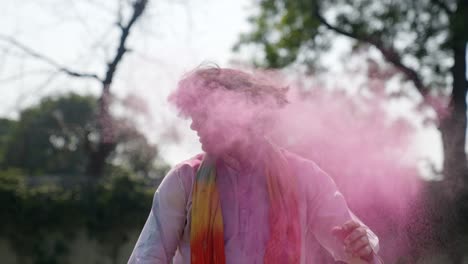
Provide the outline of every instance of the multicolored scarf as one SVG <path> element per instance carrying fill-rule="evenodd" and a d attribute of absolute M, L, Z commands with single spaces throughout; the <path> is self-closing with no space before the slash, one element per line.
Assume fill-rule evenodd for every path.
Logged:
<path fill-rule="evenodd" d="M 281 151 L 271 144 L 267 143 L 264 160 L 259 166 L 264 166 L 270 205 L 269 214 L 269 223 L 270 237 L 265 249 L 264 262 L 269 264 L 280 263 L 296 264 L 300 262 L 300 253 L 301 245 L 299 217 L 297 194 L 297 181 L 288 166 L 288 162 Z M 206 155 L 197 172 L 192 199 L 191 242 L 191 264 L 225 264 L 223 221 L 220 198 L 216 182 L 216 162 Z"/>
<path fill-rule="evenodd" d="M 197 172 L 194 188 L 192 195 L 192 210 L 191 231 L 190 236 L 191 240 L 190 244 L 191 250 L 191 264 L 225 264 L 224 242 L 223 221 L 218 189 L 216 185 L 216 170 L 215 161 L 208 156 L 206 154 Z"/>

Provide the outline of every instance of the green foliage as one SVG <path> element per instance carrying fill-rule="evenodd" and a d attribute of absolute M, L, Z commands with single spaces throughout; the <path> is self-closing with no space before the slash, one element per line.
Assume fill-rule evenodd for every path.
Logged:
<path fill-rule="evenodd" d="M 6 148 L 12 133 L 16 124 L 15 120 L 11 120 L 4 118 L 0 118 L 0 161 L 4 160 L 5 156 Z"/>
<path fill-rule="evenodd" d="M 67 244 L 78 232 L 86 230 L 90 237 L 104 244 L 117 247 L 129 241 L 128 234 L 132 231 L 139 230 L 143 225 L 151 205 L 154 188 L 148 188 L 148 183 L 142 180 L 138 180 L 122 170 L 111 177 L 107 177 L 105 181 L 90 183 L 67 189 L 54 185 L 27 186 L 27 179 L 20 170 L 0 171 L 0 202 L 2 203 L 0 223 L 0 236 L 10 242 L 14 249 L 17 256 L 27 259 L 32 259 L 34 264 L 47 263 L 64 263 L 68 252 Z"/>
<path fill-rule="evenodd" d="M 264 54 L 264 58 L 258 58 L 253 62 L 257 65 L 267 67 L 280 68 L 295 62 L 301 54 L 300 62 L 309 64 L 317 59 L 317 53 L 313 50 L 324 50 L 329 47 L 328 43 L 323 42 L 317 37 L 320 23 L 315 17 L 311 16 L 312 12 L 312 6 L 310 1 L 287 1 L 265 0 L 260 2 L 260 13 L 249 18 L 250 23 L 254 26 L 254 30 L 249 34 L 242 34 L 239 42 L 235 47 L 236 50 L 248 43 L 254 43 L 261 47 Z M 307 52 L 302 52 L 304 48 L 308 49 Z"/>
<path fill-rule="evenodd" d="M 450 79 L 449 72 L 452 63 L 450 45 L 450 16 L 441 6 L 436 4 L 431 0 L 414 1 L 410 0 L 385 0 L 381 1 L 361 0 L 335 0 L 331 1 L 315 0 L 311 1 L 299 0 L 260 0 L 258 11 L 249 20 L 253 28 L 251 32 L 242 35 L 235 49 L 252 44 L 263 52 L 263 56 L 254 58 L 256 64 L 260 66 L 279 68 L 287 66 L 294 62 L 308 65 L 312 67 L 317 67 L 321 54 L 329 48 L 335 36 L 336 30 L 330 30 L 319 18 L 318 14 L 323 17 L 333 26 L 340 30 L 353 36 L 355 49 L 371 42 L 378 43 L 384 49 L 394 50 L 404 61 L 409 63 L 414 70 L 422 74 L 424 84 L 429 87 L 446 87 Z M 454 0 L 444 1 L 450 8 L 457 4 Z M 455 30 L 467 30 L 461 27 Z"/>
<path fill-rule="evenodd" d="M 86 162 L 85 138 L 88 134 L 95 130 L 95 126 L 93 122 L 96 110 L 96 99 L 90 96 L 83 96 L 71 94 L 65 97 L 53 98 L 45 98 L 36 106 L 23 110 L 7 144 L 3 164 L 4 167 L 15 167 L 22 168 L 30 174 L 59 173 L 75 174 L 84 172 Z"/>
<path fill-rule="evenodd" d="M 150 178 L 159 177 L 166 174 L 169 169 L 168 165 L 160 160 L 157 146 L 151 144 L 147 141 L 146 137 L 133 127 L 129 127 L 119 132 L 117 140 L 119 143 L 110 158 L 111 163 L 126 167 L 129 170 L 139 176 Z M 126 121 L 120 121 L 124 123 Z"/>
<path fill-rule="evenodd" d="M 91 150 L 95 149 L 98 143 L 97 108 L 97 98 L 90 96 L 85 96 L 74 94 L 69 94 L 64 96 L 44 98 L 38 105 L 25 109 L 21 113 L 18 121 L 0 119 L 0 163 L 2 168 L 20 168 L 30 175 L 81 175 L 85 173 Z M 167 165 L 159 160 L 157 147 L 149 143 L 144 135 L 137 130 L 131 120 L 125 119 L 115 119 L 117 140 L 116 149 L 107 161 L 107 165 L 118 164 L 126 167 L 136 174 L 147 177 L 163 175 L 167 169 Z"/>
<path fill-rule="evenodd" d="M 123 119 L 115 119 L 117 142 L 116 148 L 107 161 L 104 174 L 99 180 L 86 177 L 85 172 L 90 149 L 95 148 L 98 142 L 97 113 L 97 97 L 69 94 L 64 96 L 44 98 L 39 104 L 28 108 L 22 111 L 18 120 L 0 119 L 0 203 L 2 204 L 0 222 L 0 236 L 10 243 L 21 262 L 38 264 L 65 263 L 69 252 L 68 244 L 79 233 L 85 231 L 90 238 L 100 242 L 102 249 L 110 258 L 115 259 L 118 249 L 129 240 L 129 234 L 133 231 L 141 229 L 149 211 L 155 187 L 160 179 L 153 177 L 164 175 L 169 167 L 159 159 L 157 147 L 150 144 L 142 133 L 137 130 L 131 120 Z"/>

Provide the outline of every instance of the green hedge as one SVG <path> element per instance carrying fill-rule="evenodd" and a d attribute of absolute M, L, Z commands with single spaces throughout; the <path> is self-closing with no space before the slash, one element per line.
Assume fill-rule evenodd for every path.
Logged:
<path fill-rule="evenodd" d="M 0 200 L 1 204 L 0 231 L 0 236 L 8 241 L 13 248 L 17 256 L 25 261 L 40 264 L 64 263 L 69 250 L 68 245 L 78 232 L 85 230 L 90 238 L 94 239 L 107 246 L 104 250 L 107 255 L 114 259 L 120 246 L 129 240 L 128 233 L 142 228 L 150 208 L 155 187 L 141 179 L 136 179 L 125 173 L 113 173 L 114 177 L 108 177 L 98 182 L 89 182 L 66 189 L 55 184 L 42 184 L 32 187 L 27 184 L 27 178 L 20 170 L 9 170 L 0 172 Z"/>

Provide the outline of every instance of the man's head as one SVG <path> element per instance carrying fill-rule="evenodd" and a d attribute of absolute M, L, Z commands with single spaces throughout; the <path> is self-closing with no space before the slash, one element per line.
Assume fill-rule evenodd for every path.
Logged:
<path fill-rule="evenodd" d="M 270 121 L 274 111 L 287 104 L 286 94 L 287 89 L 279 87 L 267 78 L 246 73 L 238 70 L 217 68 L 204 68 L 193 71 L 180 81 L 177 89 L 170 97 L 170 101 L 176 105 L 183 115 L 192 118 L 191 128 L 196 131 L 200 138 L 204 151 L 213 154 L 221 154 L 246 145 L 250 145 L 255 138 L 262 136 Z"/>

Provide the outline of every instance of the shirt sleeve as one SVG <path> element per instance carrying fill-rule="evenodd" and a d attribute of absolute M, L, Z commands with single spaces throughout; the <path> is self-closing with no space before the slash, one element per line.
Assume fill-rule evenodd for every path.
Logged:
<path fill-rule="evenodd" d="M 346 262 L 350 260 L 350 256 L 345 253 L 343 242 L 334 236 L 331 231 L 336 226 L 340 226 L 350 220 L 353 220 L 359 223 L 367 229 L 367 233 L 371 246 L 376 253 L 378 251 L 379 243 L 378 237 L 349 209 L 343 195 L 339 192 L 335 183 L 332 178 L 311 161 L 308 170 L 309 183 L 309 209 L 309 226 L 318 242 L 333 256 L 336 261 L 341 261 Z"/>
<path fill-rule="evenodd" d="M 171 263 L 179 242 L 183 234 L 186 218 L 186 207 L 188 196 L 189 195 L 182 181 L 184 177 L 190 177 L 184 174 L 194 173 L 192 169 L 189 165 L 182 165 L 169 172 L 163 180 L 154 195 L 151 211 L 143 228 L 127 264 L 162 264 Z"/>

